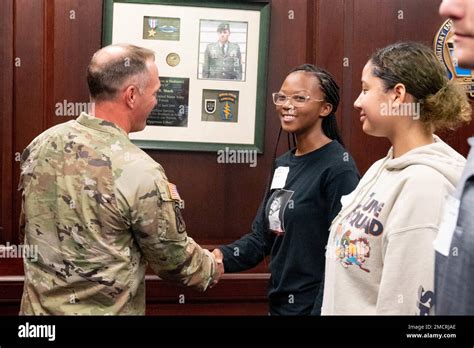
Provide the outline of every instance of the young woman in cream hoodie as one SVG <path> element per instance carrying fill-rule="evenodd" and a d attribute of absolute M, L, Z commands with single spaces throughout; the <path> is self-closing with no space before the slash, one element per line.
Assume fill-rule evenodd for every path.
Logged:
<path fill-rule="evenodd" d="M 465 162 L 463 157 L 433 133 L 436 129 L 445 128 L 452 129 L 461 122 L 470 120 L 471 110 L 464 92 L 448 82 L 445 71 L 429 48 L 419 43 L 408 42 L 394 44 L 379 50 L 371 58 L 362 71 L 362 92 L 354 104 L 360 115 L 363 131 L 369 135 L 388 138 L 393 144 L 386 157 L 374 163 L 361 180 L 355 191 L 341 199 L 342 205 L 341 211 L 332 222 L 326 253 L 326 267 L 322 314 L 387 314 L 426 315 L 431 313 L 434 305 L 434 256 L 433 241 L 437 234 L 444 204 L 448 195 L 453 191 L 461 175 Z"/>

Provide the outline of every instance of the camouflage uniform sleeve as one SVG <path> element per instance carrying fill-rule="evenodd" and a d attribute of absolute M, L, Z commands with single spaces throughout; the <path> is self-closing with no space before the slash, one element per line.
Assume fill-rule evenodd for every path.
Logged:
<path fill-rule="evenodd" d="M 131 206 L 131 226 L 136 240 L 146 259 L 155 273 L 164 279 L 177 282 L 204 292 L 217 275 L 215 257 L 207 250 L 203 249 L 191 238 L 187 236 L 185 224 L 180 211 L 181 199 L 172 197 L 167 179 L 163 172 L 156 170 L 153 174 L 141 179 L 135 200 Z"/>
<path fill-rule="evenodd" d="M 33 171 L 36 165 L 39 149 L 39 144 L 43 143 L 50 133 L 54 132 L 54 130 L 57 126 L 51 128 L 45 132 L 36 137 L 24 150 L 21 155 L 20 160 L 20 176 L 19 183 L 17 188 L 21 195 L 21 207 L 19 219 L 19 239 L 21 243 L 25 243 L 25 231 L 26 219 L 24 209 L 24 202 L 25 198 L 24 193 L 24 189 L 33 176 Z"/>

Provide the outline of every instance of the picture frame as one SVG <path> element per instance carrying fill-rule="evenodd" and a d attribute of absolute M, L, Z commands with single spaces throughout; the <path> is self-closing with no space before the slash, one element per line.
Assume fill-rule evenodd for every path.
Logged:
<path fill-rule="evenodd" d="M 234 1 L 218 3 L 214 1 L 158 0 L 104 0 L 102 46 L 118 43 L 127 43 L 148 48 L 154 51 L 161 82 L 157 105 L 148 118 L 144 131 L 129 134 L 130 138 L 137 146 L 146 149 L 201 151 L 217 151 L 225 149 L 254 150 L 263 154 L 267 90 L 266 86 L 270 15 L 270 3 Z"/>

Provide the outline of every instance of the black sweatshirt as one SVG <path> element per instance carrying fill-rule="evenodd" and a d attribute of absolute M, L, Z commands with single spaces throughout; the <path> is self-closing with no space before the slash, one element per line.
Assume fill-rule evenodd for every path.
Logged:
<path fill-rule="evenodd" d="M 353 159 L 337 141 L 333 141 L 320 148 L 302 156 L 295 156 L 295 148 L 276 159 L 276 167 L 290 167 L 284 187 L 272 189 L 260 206 L 252 225 L 252 231 L 234 243 L 219 247 L 224 256 L 225 272 L 231 273 L 246 270 L 256 266 L 268 255 L 272 255 L 269 267 L 271 275 L 268 287 L 269 307 L 271 315 L 320 315 L 324 285 L 325 251 L 331 222 L 341 208 L 340 197 L 348 194 L 356 188 L 359 180 L 359 175 Z"/>

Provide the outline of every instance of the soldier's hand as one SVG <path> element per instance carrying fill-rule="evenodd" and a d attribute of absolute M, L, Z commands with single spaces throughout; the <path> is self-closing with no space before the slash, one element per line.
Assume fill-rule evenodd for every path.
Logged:
<path fill-rule="evenodd" d="M 212 253 L 214 255 L 217 267 L 217 275 L 210 286 L 211 288 L 217 284 L 224 273 L 225 273 L 224 268 L 223 260 L 223 256 L 222 252 L 218 249 L 217 248 L 213 250 Z"/>

